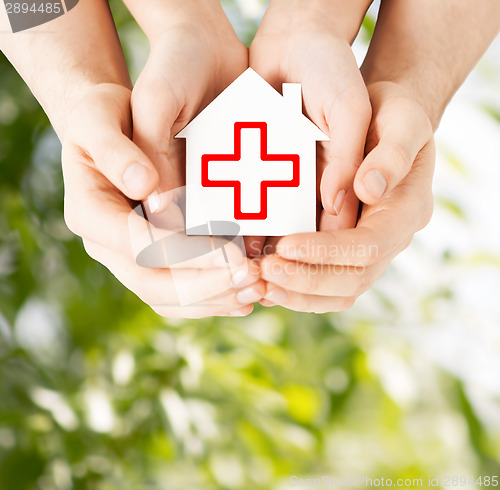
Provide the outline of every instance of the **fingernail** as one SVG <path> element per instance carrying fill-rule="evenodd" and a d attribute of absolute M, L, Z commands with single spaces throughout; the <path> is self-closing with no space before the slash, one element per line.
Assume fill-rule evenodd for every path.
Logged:
<path fill-rule="evenodd" d="M 159 209 L 160 205 L 160 198 L 158 193 L 156 190 L 152 193 L 151 193 L 147 200 L 150 210 L 151 213 L 154 213 Z"/>
<path fill-rule="evenodd" d="M 141 194 L 148 185 L 149 175 L 148 169 L 143 165 L 139 163 L 134 163 L 126 169 L 123 175 L 123 182 L 130 194 L 136 197 L 140 196 Z"/>
<path fill-rule="evenodd" d="M 376 170 L 370 170 L 365 176 L 363 180 L 364 185 L 372 196 L 378 199 L 382 197 L 387 187 L 387 183 L 384 176 L 381 171 L 374 169 Z"/>
<path fill-rule="evenodd" d="M 263 297 L 254 288 L 250 287 L 242 290 L 237 293 L 236 298 L 239 303 L 244 304 L 250 304 L 260 300 Z"/>
<path fill-rule="evenodd" d="M 333 208 L 335 215 L 339 215 L 341 211 L 344 204 L 345 198 L 346 193 L 345 190 L 341 190 L 337 193 L 333 206 Z"/>
<path fill-rule="evenodd" d="M 244 283 L 245 283 L 249 275 L 249 271 L 246 269 L 241 269 L 232 273 L 231 279 L 232 281 L 233 287 L 237 287 L 240 285 L 241 288 L 243 282 Z"/>
<path fill-rule="evenodd" d="M 275 288 L 267 294 L 265 295 L 265 299 L 269 300 L 275 304 L 281 305 L 285 303 L 287 301 L 288 297 L 286 291 L 280 288 Z"/>

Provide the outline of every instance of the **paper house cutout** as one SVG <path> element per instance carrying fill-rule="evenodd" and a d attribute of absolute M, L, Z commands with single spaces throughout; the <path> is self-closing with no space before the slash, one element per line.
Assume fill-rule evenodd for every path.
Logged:
<path fill-rule="evenodd" d="M 254 71 L 250 67 L 178 134 L 176 138 L 186 138 L 186 228 L 188 234 L 203 234 L 203 225 L 212 222 L 219 223 L 214 235 L 233 234 L 234 225 L 227 234 L 220 223 L 237 223 L 240 235 L 251 236 L 255 235 L 274 236 L 316 231 L 316 141 L 328 141 L 328 137 L 302 113 L 301 84 L 289 83 L 283 84 L 283 96 Z"/>

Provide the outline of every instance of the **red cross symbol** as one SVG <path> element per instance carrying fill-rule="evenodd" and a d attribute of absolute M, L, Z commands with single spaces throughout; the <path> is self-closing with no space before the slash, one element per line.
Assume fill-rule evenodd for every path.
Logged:
<path fill-rule="evenodd" d="M 206 154 L 202 156 L 201 181 L 203 187 L 234 187 L 234 218 L 238 220 L 266 220 L 268 212 L 268 188 L 273 187 L 298 187 L 300 182 L 300 157 L 296 154 L 268 154 L 267 143 L 267 122 L 235 122 L 234 127 L 234 154 Z M 260 210 L 256 212 L 242 212 L 242 196 L 243 194 L 243 205 L 247 207 L 256 200 L 256 195 L 260 197 Z M 225 178 L 209 178 L 209 173 L 218 175 Z M 259 131 L 260 144 L 255 138 L 255 130 Z M 244 135 L 244 150 L 242 153 L 242 131 Z M 290 177 L 287 181 L 286 175 Z M 284 162 L 289 164 L 284 166 Z"/>

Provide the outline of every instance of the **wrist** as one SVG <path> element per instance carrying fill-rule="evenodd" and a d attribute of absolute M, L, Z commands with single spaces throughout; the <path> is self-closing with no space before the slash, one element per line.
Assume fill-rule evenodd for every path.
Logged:
<path fill-rule="evenodd" d="M 92 83 L 83 83 L 78 86 L 77 90 L 71 93 L 67 93 L 62 97 L 54 99 L 48 102 L 47 109 L 44 109 L 49 118 L 51 123 L 61 142 L 63 141 L 72 117 L 72 115 L 76 108 L 85 103 L 94 93 L 101 92 L 111 93 L 115 91 L 126 92 L 131 93 L 131 87 L 130 83 L 103 81 Z"/>
<path fill-rule="evenodd" d="M 430 91 L 435 85 L 429 82 L 424 85 L 418 77 L 414 78 L 408 75 L 399 74 L 394 72 L 389 72 L 385 74 L 368 72 L 361 67 L 361 71 L 367 86 L 373 86 L 380 83 L 385 83 L 394 85 L 406 97 L 412 100 L 419 105 L 426 115 L 432 126 L 433 132 L 437 129 L 443 114 L 449 101 L 449 98 L 439 96 L 440 90 Z"/>
<path fill-rule="evenodd" d="M 390 98 L 399 106 L 404 99 L 411 102 L 411 106 L 404 102 L 405 107 L 412 107 L 410 112 L 415 116 L 420 113 L 420 121 L 426 121 L 426 126 L 429 134 L 435 131 L 439 122 L 440 115 L 436 116 L 430 114 L 422 98 L 411 86 L 399 81 L 389 80 L 380 80 L 376 81 L 367 81 L 366 83 L 370 98 L 375 94 L 384 94 L 383 99 L 387 102 Z M 435 122 L 432 117 L 436 117 Z"/>
<path fill-rule="evenodd" d="M 263 22 L 264 28 L 275 31 L 267 33 L 279 33 L 288 34 L 307 29 L 323 29 L 336 36 L 350 43 L 353 42 L 358 32 L 366 12 L 373 0 L 351 0 L 347 3 L 343 0 L 271 0 Z M 264 30 L 259 27 L 259 31 Z"/>
<path fill-rule="evenodd" d="M 222 8 L 219 0 L 148 0 L 148 7 L 144 8 L 143 0 L 124 0 L 130 11 L 152 45 L 166 32 L 179 26 L 193 28 L 200 32 L 212 36 L 220 36 L 231 35 L 236 37 L 235 33 Z"/>
<path fill-rule="evenodd" d="M 1 44 L 4 53 L 19 73 L 43 108 L 59 136 L 64 133 L 68 115 L 79 102 L 93 87 L 106 83 L 110 83 L 130 87 L 131 83 L 125 59 L 107 3 L 100 0 L 88 0 L 79 4 L 77 8 L 51 22 L 49 32 L 45 24 L 31 29 L 29 34 L 15 34 L 3 36 Z M 92 25 L 87 21 L 92 18 Z"/>

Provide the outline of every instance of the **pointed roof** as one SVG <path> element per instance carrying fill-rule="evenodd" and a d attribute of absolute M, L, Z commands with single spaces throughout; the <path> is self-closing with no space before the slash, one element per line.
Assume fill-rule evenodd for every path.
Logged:
<path fill-rule="evenodd" d="M 226 104 L 237 107 L 238 103 L 243 104 L 247 104 L 251 101 L 252 106 L 256 106 L 260 101 L 268 100 L 264 105 L 265 110 L 269 110 L 269 103 L 273 106 L 274 110 L 279 110 L 287 119 L 292 118 L 298 118 L 298 123 L 302 125 L 301 131 L 316 141 L 327 141 L 330 139 L 320 129 L 303 114 L 301 108 L 298 110 L 289 98 L 283 96 L 276 90 L 251 68 L 248 68 L 181 131 L 174 137 L 179 138 L 184 138 L 188 137 L 190 131 L 211 118 L 220 118 L 221 116 L 218 110 Z M 300 88 L 300 84 L 283 84 L 283 87 L 298 85 Z"/>

